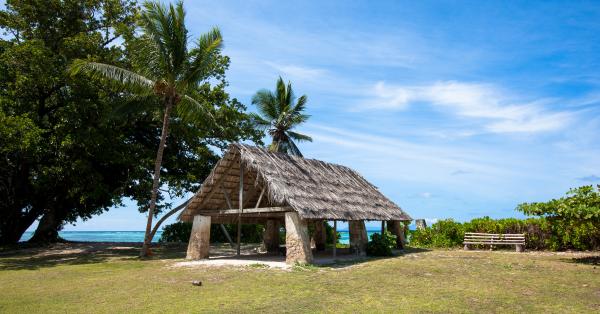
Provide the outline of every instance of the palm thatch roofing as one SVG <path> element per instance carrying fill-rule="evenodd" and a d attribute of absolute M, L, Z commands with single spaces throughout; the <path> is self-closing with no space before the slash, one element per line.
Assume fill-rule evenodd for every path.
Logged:
<path fill-rule="evenodd" d="M 221 160 L 216 165 L 179 218 L 185 221 L 191 221 L 194 215 L 239 207 L 240 163 L 244 170 L 243 181 L 244 185 L 243 208 L 266 207 L 286 207 L 298 212 L 299 216 L 304 219 L 355 220 L 393 220 L 408 221 L 413 220 L 400 207 L 387 198 L 373 185 L 368 182 L 357 172 L 347 167 L 312 159 L 307 159 L 269 151 L 265 149 L 242 144 L 232 144 Z M 262 188 L 266 190 L 261 197 Z M 260 198 L 261 203 L 257 204 Z"/>

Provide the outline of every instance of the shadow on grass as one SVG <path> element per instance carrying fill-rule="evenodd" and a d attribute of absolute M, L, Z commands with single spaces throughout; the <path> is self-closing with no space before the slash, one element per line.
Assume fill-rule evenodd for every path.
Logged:
<path fill-rule="evenodd" d="M 314 267 L 330 268 L 343 268 L 355 265 L 358 265 L 367 262 L 379 260 L 393 259 L 398 257 L 427 252 L 432 251 L 424 248 L 407 247 L 403 250 L 393 250 L 393 256 L 374 257 L 364 256 L 360 256 L 352 255 L 349 251 L 349 249 L 337 249 L 342 251 L 338 258 L 334 259 L 331 256 L 331 261 L 317 264 L 314 265 Z"/>
<path fill-rule="evenodd" d="M 5 251 L 0 254 L 0 270 L 31 270 L 62 265 L 78 265 L 100 263 L 110 260 L 134 260 L 176 259 L 185 257 L 185 250 L 180 246 L 153 246 L 152 250 L 153 256 L 146 259 L 138 259 L 141 243 L 94 243 L 70 242 L 41 247 L 36 247 L 24 246 L 15 250 Z"/>
<path fill-rule="evenodd" d="M 568 261 L 572 263 L 583 264 L 589 265 L 600 266 L 600 255 L 596 256 L 589 256 L 573 258 L 569 260 Z"/>

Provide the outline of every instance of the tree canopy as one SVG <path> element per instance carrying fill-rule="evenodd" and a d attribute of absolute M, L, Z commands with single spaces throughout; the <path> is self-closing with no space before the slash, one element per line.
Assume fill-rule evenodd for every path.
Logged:
<path fill-rule="evenodd" d="M 33 241 L 56 241 L 58 230 L 66 223 L 75 222 L 78 218 L 87 219 L 120 204 L 124 197 L 134 198 L 142 212 L 148 208 L 156 150 L 160 140 L 163 112 L 156 98 L 133 97 L 131 92 L 105 83 L 69 75 L 66 70 L 75 59 L 86 59 L 136 70 L 135 46 L 142 39 L 134 32 L 139 15 L 137 5 L 132 1 L 108 0 L 9 0 L 0 12 L 0 27 L 4 32 L 0 46 L 0 185 L 0 212 L 0 244 L 15 243 L 35 220 L 41 219 Z M 227 84 L 225 73 L 229 65 L 229 57 L 221 56 L 211 64 L 211 82 L 190 90 L 195 100 L 214 118 L 197 126 L 180 119 L 173 119 L 162 169 L 162 184 L 156 213 L 172 206 L 164 201 L 166 195 L 179 196 L 196 189 L 218 159 L 219 149 L 224 149 L 231 142 L 242 140 L 260 141 L 261 134 L 255 130 L 244 106 L 225 91 Z M 140 110 L 152 106 L 155 110 Z"/>
<path fill-rule="evenodd" d="M 301 124 L 307 121 L 310 116 L 304 113 L 307 101 L 307 96 L 303 95 L 296 100 L 291 83 L 285 84 L 280 76 L 276 84 L 276 88 L 275 92 L 264 89 L 257 92 L 252 99 L 252 103 L 257 106 L 259 114 L 252 113 L 252 116 L 257 127 L 267 132 L 272 138 L 272 142 L 268 148 L 272 151 L 276 151 L 298 156 L 302 156 L 301 152 L 294 141 L 312 141 L 312 137 L 292 130 Z"/>
<path fill-rule="evenodd" d="M 591 221 L 600 222 L 600 185 L 589 185 L 571 189 L 567 192 L 565 197 L 563 197 L 545 202 L 524 203 L 519 205 L 516 209 L 528 215 L 547 216 L 545 217 L 574 221 L 586 222 Z"/>

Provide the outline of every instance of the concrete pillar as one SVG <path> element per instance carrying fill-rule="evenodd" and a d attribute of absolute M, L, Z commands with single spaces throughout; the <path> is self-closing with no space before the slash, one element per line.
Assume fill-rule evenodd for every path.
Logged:
<path fill-rule="evenodd" d="M 314 229 L 313 240 L 317 251 L 323 251 L 325 250 L 326 242 L 326 229 L 323 220 L 318 220 L 314 222 Z"/>
<path fill-rule="evenodd" d="M 364 221 L 360 220 L 356 220 L 352 221 L 348 221 L 349 228 L 350 244 L 351 253 L 352 252 L 358 255 L 362 256 L 366 255 L 366 248 L 368 240 L 366 229 Z"/>
<path fill-rule="evenodd" d="M 211 217 L 207 216 L 196 215 L 194 218 L 187 251 L 186 259 L 198 260 L 201 259 L 207 259 L 209 256 L 210 241 L 210 237 Z"/>
<path fill-rule="evenodd" d="M 388 226 L 388 230 L 394 235 L 396 236 L 396 248 L 399 249 L 403 249 L 404 247 L 405 240 L 404 233 L 404 224 L 399 221 L 395 220 L 391 220 L 387 222 Z"/>
<path fill-rule="evenodd" d="M 279 222 L 274 219 L 268 219 L 265 226 L 265 230 L 263 236 L 263 249 L 270 253 L 279 253 Z"/>
<path fill-rule="evenodd" d="M 297 212 L 286 212 L 285 215 L 286 241 L 286 263 L 291 264 L 298 262 L 299 263 L 313 263 L 313 258 L 310 243 L 307 221 L 300 218 Z"/>

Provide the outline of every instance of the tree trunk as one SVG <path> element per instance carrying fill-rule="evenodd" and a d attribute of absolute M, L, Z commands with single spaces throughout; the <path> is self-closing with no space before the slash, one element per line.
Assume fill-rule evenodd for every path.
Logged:
<path fill-rule="evenodd" d="M 0 246 L 14 245 L 18 243 L 22 236 L 29 227 L 34 223 L 38 216 L 32 213 L 23 216 L 13 217 L 7 218 L 0 223 Z"/>
<path fill-rule="evenodd" d="M 55 210 L 50 209 L 43 215 L 33 236 L 28 242 L 31 243 L 37 243 L 41 244 L 54 243 L 60 240 L 58 231 L 62 228 L 63 220 L 57 217 Z"/>
<path fill-rule="evenodd" d="M 152 239 L 151 234 L 152 224 L 156 203 L 160 180 L 160 173 L 164 149 L 168 133 L 170 114 L 175 100 L 171 97 L 167 101 L 164 116 L 160 142 L 159 145 L 155 162 L 155 166 L 153 180 L 153 184 L 150 204 L 148 212 L 147 226 L 146 227 L 144 242 L 140 253 L 140 257 L 146 257 L 150 255 L 150 246 Z"/>

